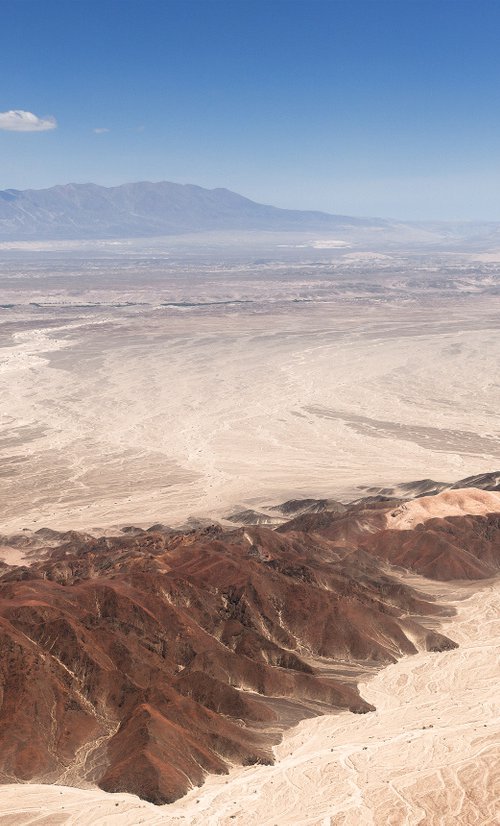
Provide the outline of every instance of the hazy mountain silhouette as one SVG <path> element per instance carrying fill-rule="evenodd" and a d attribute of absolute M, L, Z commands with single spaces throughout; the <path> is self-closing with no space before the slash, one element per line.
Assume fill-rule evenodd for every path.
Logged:
<path fill-rule="evenodd" d="M 142 237 L 215 230 L 261 230 L 284 231 L 335 230 L 343 227 L 384 226 L 386 221 L 355 218 L 316 212 L 280 209 L 272 206 L 259 204 L 233 192 L 221 188 L 210 190 L 197 186 L 163 182 L 158 183 L 138 182 L 109 188 L 92 184 L 70 184 L 39 190 L 0 190 L 0 240 L 86 239 L 118 237 Z"/>

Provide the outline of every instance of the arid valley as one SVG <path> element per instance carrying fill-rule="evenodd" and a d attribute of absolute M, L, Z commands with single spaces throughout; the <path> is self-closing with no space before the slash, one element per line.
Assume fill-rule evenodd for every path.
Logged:
<path fill-rule="evenodd" d="M 0 163 L 0 826 L 497 826 L 500 822 L 500 110 L 500 1 L 484 0 L 2 0 Z"/>
<path fill-rule="evenodd" d="M 0 370 L 2 437 L 1 641 L 4 660 L 0 824 L 210 824 L 338 826 L 495 823 L 500 811 L 498 670 L 500 535 L 499 472 L 500 256 L 459 249 L 363 248 L 330 237 L 240 233 L 147 241 L 3 245 Z"/>
<path fill-rule="evenodd" d="M 8 532 L 47 526 L 59 529 L 134 524 L 184 525 L 190 518 L 220 519 L 248 509 L 263 510 L 289 498 L 330 496 L 346 501 L 362 495 L 360 486 L 381 487 L 428 477 L 447 483 L 500 465 L 498 432 L 500 337 L 500 286 L 496 256 L 467 253 L 375 252 L 337 248 L 332 240 L 248 235 L 241 240 L 165 241 L 163 247 L 142 241 L 132 253 L 127 244 L 109 243 L 93 249 L 21 249 L 3 250 L 0 369 L 3 380 L 1 401 L 3 531 Z"/>

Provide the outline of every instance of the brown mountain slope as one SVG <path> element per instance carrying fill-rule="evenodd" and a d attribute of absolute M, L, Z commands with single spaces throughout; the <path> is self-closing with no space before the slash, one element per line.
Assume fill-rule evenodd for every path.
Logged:
<path fill-rule="evenodd" d="M 311 540 L 326 542 L 339 548 L 365 551 L 371 556 L 430 578 L 444 581 L 458 579 L 481 579 L 494 576 L 500 568 L 500 493 L 471 488 L 444 491 L 435 495 L 397 503 L 377 502 L 362 502 L 353 506 L 344 514 L 314 513 L 302 515 L 278 528 L 277 532 L 299 539 L 306 536 Z"/>
<path fill-rule="evenodd" d="M 417 646 L 439 651 L 455 644 L 409 617 L 439 615 L 445 610 L 403 582 L 392 565 L 409 568 L 437 578 L 490 576 L 500 565 L 499 513 L 430 518 L 409 530 L 390 530 L 394 505 L 383 502 L 302 515 L 275 531 L 259 526 L 225 532 L 217 526 L 188 532 L 130 530 L 116 537 L 96 539 L 88 535 L 43 533 L 36 538 L 36 551 L 40 558 L 29 566 L 5 567 L 0 580 L 0 779 L 84 784 L 97 782 L 103 789 L 129 791 L 158 803 L 174 800 L 210 772 L 226 772 L 229 765 L 271 761 L 271 747 L 284 727 L 301 717 L 343 707 L 362 713 L 372 708 L 358 696 L 351 666 L 365 669 L 415 652 Z"/>

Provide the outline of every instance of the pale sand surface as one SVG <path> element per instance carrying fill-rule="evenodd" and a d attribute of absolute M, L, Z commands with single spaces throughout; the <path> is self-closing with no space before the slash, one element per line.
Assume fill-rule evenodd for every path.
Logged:
<path fill-rule="evenodd" d="M 416 525 L 421 524 L 430 519 L 454 516 L 473 515 L 483 515 L 500 512 L 500 492 L 488 491 L 472 488 L 465 488 L 447 491 L 431 496 L 421 497 L 412 501 L 403 503 L 387 515 L 387 527 L 394 530 L 404 530 L 413 529 Z"/>
<path fill-rule="evenodd" d="M 470 596 L 472 587 L 428 585 L 430 590 L 448 597 L 461 593 L 456 616 L 447 621 L 443 630 L 461 645 L 458 649 L 442 653 L 421 652 L 386 668 L 361 687 L 361 694 L 378 708 L 376 712 L 358 716 L 346 713 L 306 720 L 288 733 L 276 751 L 276 765 L 234 769 L 228 776 L 208 778 L 205 784 L 171 806 L 157 808 L 129 795 L 108 795 L 102 792 L 35 785 L 13 785 L 0 787 L 0 826 L 72 824 L 83 826 L 154 824 L 224 826 L 235 823 L 247 826 L 388 826 L 447 826 L 471 824 L 490 826 L 500 819 L 500 695 L 498 691 L 500 643 L 500 582 L 495 581 Z"/>
<path fill-rule="evenodd" d="M 25 554 L 20 549 L 0 545 L 0 560 L 10 565 L 21 565 L 25 562 L 26 558 Z"/>
<path fill-rule="evenodd" d="M 500 462 L 498 411 L 500 407 L 500 288 L 493 264 L 472 265 L 465 260 L 401 259 L 386 254 L 383 259 L 331 250 L 313 252 L 319 260 L 277 260 L 269 260 L 206 261 L 207 252 L 188 258 L 114 256 L 68 261 L 36 253 L 36 262 L 14 258 L 0 270 L 0 463 L 1 533 L 45 526 L 61 529 L 128 524 L 181 524 L 190 516 L 216 519 L 245 507 L 262 507 L 300 496 L 357 498 L 360 484 L 383 486 L 428 477 L 447 482 L 497 468 Z"/>

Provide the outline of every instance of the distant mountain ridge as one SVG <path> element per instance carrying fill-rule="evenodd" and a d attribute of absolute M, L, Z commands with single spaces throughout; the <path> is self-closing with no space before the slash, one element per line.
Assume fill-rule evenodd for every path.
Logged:
<path fill-rule="evenodd" d="M 127 183 L 112 187 L 105 187 L 91 183 L 58 185 L 47 189 L 0 190 L 0 242 L 44 241 L 80 241 L 171 236 L 204 232 L 275 232 L 315 233 L 350 246 L 372 249 L 401 247 L 419 249 L 426 248 L 485 252 L 500 246 L 500 223 L 492 221 L 461 222 L 423 221 L 416 222 L 286 209 L 258 203 L 225 188 L 208 189 L 192 184 L 180 184 L 164 181 Z"/>
<path fill-rule="evenodd" d="M 347 217 L 320 212 L 282 209 L 257 203 L 227 189 L 208 189 L 189 184 L 137 182 L 108 188 L 94 184 L 67 184 L 39 190 L 22 190 L 9 189 L 0 191 L 0 240 L 68 240 L 101 239 L 117 237 L 143 237 L 206 231 L 246 230 L 297 231 L 324 231 L 367 226 L 386 226 L 386 221 Z"/>

